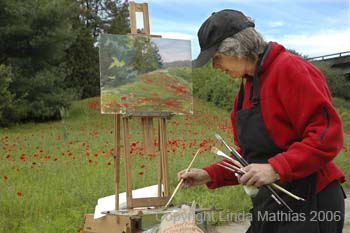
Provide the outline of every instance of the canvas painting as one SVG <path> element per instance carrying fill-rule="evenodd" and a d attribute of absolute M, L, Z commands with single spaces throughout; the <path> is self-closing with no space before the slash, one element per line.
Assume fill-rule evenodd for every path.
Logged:
<path fill-rule="evenodd" d="M 154 38 L 136 35 L 120 35 L 102 34 L 99 42 L 100 56 L 101 110 L 102 114 L 123 114 L 129 111 L 144 112 L 171 112 L 175 114 L 193 114 L 192 79 L 192 68 L 191 45 L 189 40 Z"/>

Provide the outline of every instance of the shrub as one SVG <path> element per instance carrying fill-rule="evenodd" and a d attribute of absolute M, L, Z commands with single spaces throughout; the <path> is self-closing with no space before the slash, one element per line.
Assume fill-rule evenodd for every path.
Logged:
<path fill-rule="evenodd" d="M 233 104 L 235 96 L 238 90 L 240 85 L 241 79 L 234 79 L 221 71 L 213 69 L 211 65 L 207 65 L 207 66 L 193 70 L 193 90 L 194 96 L 207 102 L 211 102 L 217 106 L 228 111 L 231 111 Z"/>
<path fill-rule="evenodd" d="M 348 91 L 350 87 L 350 82 L 346 80 L 345 76 L 339 70 L 335 68 L 331 68 L 331 64 L 328 63 L 324 61 L 317 61 L 312 63 L 320 69 L 324 76 L 326 80 L 332 95 L 332 96 L 342 98 L 346 100 L 350 100 L 350 92 Z"/>

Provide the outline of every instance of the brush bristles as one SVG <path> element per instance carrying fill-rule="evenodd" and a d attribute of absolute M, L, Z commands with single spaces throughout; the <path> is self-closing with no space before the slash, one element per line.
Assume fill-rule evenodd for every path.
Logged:
<path fill-rule="evenodd" d="M 211 152 L 215 153 L 216 155 L 218 153 L 219 149 L 215 147 L 211 147 Z"/>
<path fill-rule="evenodd" d="M 215 136 L 217 139 L 221 141 L 222 139 L 222 137 L 218 134 L 216 132 Z"/>

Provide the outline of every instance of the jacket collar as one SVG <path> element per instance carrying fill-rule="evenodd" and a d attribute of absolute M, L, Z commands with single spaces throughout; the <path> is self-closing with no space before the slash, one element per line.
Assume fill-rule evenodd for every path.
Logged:
<path fill-rule="evenodd" d="M 269 42 L 267 48 L 262 57 L 259 65 L 260 73 L 261 74 L 266 70 L 267 70 L 279 54 L 286 51 L 286 49 L 281 45 L 276 42 Z"/>

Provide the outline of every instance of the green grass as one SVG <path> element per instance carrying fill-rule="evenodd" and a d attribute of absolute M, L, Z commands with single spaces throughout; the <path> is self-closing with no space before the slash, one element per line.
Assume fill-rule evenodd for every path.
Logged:
<path fill-rule="evenodd" d="M 109 115 L 100 115 L 98 107 L 99 98 L 80 101 L 75 103 L 63 121 L 38 124 L 33 123 L 15 126 L 8 129 L 0 129 L 0 233 L 52 233 L 77 232 L 79 228 L 83 227 L 83 216 L 87 213 L 93 213 L 98 198 L 109 195 L 114 194 L 113 167 L 113 117 Z M 195 101 L 194 116 L 175 116 L 167 123 L 167 135 L 170 142 L 169 149 L 170 180 L 172 191 L 177 184 L 176 173 L 186 167 L 191 160 L 194 152 L 199 148 L 200 144 L 205 144 L 207 149 L 213 146 L 221 147 L 215 140 L 213 135 L 216 131 L 228 141 L 232 141 L 229 113 L 203 102 Z M 247 210 L 250 206 L 250 202 L 244 193 L 241 187 L 227 187 L 215 190 L 208 190 L 205 186 L 179 191 L 175 199 L 175 203 L 189 203 L 195 200 L 203 207 L 213 207 L 224 208 L 226 213 Z M 135 143 L 132 154 L 133 176 L 133 187 L 138 188 L 157 183 L 157 159 L 152 156 L 144 155 L 141 142 L 141 135 L 138 131 L 140 124 L 137 119 L 132 119 L 131 124 L 131 142 Z M 199 156 L 193 166 L 202 167 L 219 159 L 207 151 Z M 344 149 L 336 160 L 340 167 L 348 174 L 350 163 L 349 153 Z M 346 147 L 349 148 L 349 135 L 347 130 L 345 139 Z M 121 186 L 124 187 L 124 174 L 122 169 L 121 174 Z M 143 175 L 138 174 L 143 171 Z"/>

